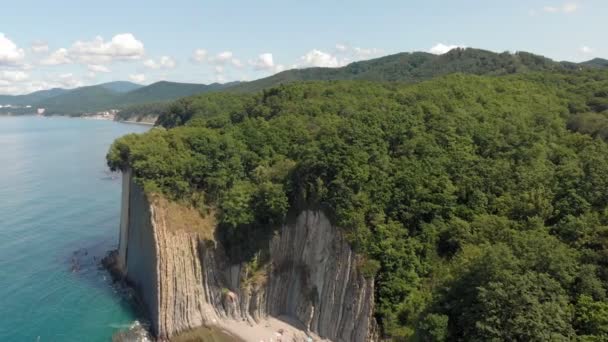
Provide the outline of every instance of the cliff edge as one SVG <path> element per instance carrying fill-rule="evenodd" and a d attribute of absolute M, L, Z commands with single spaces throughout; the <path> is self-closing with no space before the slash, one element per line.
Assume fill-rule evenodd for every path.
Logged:
<path fill-rule="evenodd" d="M 159 196 L 148 196 L 134 180 L 128 169 L 123 174 L 123 188 L 119 246 L 116 256 L 117 269 L 138 294 L 149 315 L 152 332 L 161 340 L 167 340 L 176 335 L 203 326 L 216 326 L 238 335 L 246 340 L 255 338 L 242 329 L 268 323 L 269 319 L 290 323 L 301 331 L 300 338 L 305 341 L 308 335 L 332 341 L 366 341 L 375 340 L 376 327 L 374 317 L 374 281 L 362 275 L 357 266 L 359 260 L 338 228 L 334 226 L 323 212 L 318 210 L 303 210 L 276 232 L 268 242 L 268 257 L 262 266 L 253 268 L 247 263 L 233 263 L 226 257 L 222 245 L 214 238 L 217 225 L 212 217 L 203 217 L 195 210 L 168 201 Z"/>

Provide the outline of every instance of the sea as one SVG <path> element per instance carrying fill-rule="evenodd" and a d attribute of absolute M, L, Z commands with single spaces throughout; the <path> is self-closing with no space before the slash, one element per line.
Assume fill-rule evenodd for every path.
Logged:
<path fill-rule="evenodd" d="M 115 332 L 129 328 L 140 319 L 129 297 L 119 288 L 113 285 L 109 275 L 99 267 L 99 260 L 110 250 L 117 247 L 120 207 L 121 177 L 108 171 L 105 160 L 109 146 L 117 138 L 130 133 L 143 133 L 151 128 L 142 125 L 64 117 L 0 117 L 0 342 L 91 341 L 110 341 Z"/>

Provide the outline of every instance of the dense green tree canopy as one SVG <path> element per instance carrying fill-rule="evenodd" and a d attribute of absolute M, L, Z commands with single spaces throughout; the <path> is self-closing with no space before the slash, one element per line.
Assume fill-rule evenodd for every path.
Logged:
<path fill-rule="evenodd" d="M 209 94 L 178 101 L 159 122 L 170 129 L 157 128 L 144 135 L 129 135 L 115 141 L 107 156 L 111 169 L 131 168 L 147 191 L 160 192 L 176 200 L 188 201 L 202 210 L 216 207 L 223 229 L 234 235 L 275 227 L 283 221 L 289 209 L 304 204 L 328 209 L 355 247 L 368 261 L 361 266 L 366 275 L 376 275 L 376 313 L 384 334 L 398 340 L 441 341 L 534 341 L 586 339 L 599 341 L 608 338 L 606 288 L 608 281 L 608 152 L 604 129 L 608 75 L 600 70 L 491 77 L 469 76 L 457 74 L 414 85 L 352 81 L 299 83 L 270 89 L 254 95 Z"/>

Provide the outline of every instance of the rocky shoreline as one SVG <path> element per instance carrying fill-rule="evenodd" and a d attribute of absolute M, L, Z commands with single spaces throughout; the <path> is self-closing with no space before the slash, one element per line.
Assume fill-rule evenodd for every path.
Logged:
<path fill-rule="evenodd" d="M 221 243 L 216 240 L 214 214 L 203 217 L 197 210 L 168 201 L 157 195 L 149 196 L 136 184 L 128 170 L 123 175 L 123 199 L 119 247 L 104 260 L 104 264 L 116 278 L 133 288 L 150 321 L 150 330 L 160 341 L 170 340 L 202 327 L 216 327 L 245 341 L 257 342 L 284 339 L 291 341 L 348 341 L 359 342 L 376 340 L 376 323 L 373 316 L 374 302 L 374 280 L 363 276 L 358 267 L 360 259 L 351 249 L 340 229 L 332 225 L 328 217 L 320 210 L 300 210 L 268 240 L 268 259 L 258 266 L 253 266 L 248 262 L 235 263 L 227 257 Z"/>

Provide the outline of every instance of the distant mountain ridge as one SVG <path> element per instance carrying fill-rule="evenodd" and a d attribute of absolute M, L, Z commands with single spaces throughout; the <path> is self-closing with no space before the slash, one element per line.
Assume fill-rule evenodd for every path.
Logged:
<path fill-rule="evenodd" d="M 184 97 L 211 91 L 216 91 L 234 85 L 234 83 L 221 84 L 215 83 L 208 85 L 202 84 L 182 83 L 162 81 L 146 86 L 124 81 L 118 81 L 89 86 L 81 87 L 69 90 L 59 88 L 40 91 L 25 95 L 12 96 L 6 95 L 0 95 L 0 105 L 29 106 L 36 108 L 45 108 L 47 114 L 65 114 L 72 115 L 112 109 L 119 109 L 133 105 L 168 102 Z"/>
<path fill-rule="evenodd" d="M 111 82 L 100 84 L 99 86 L 103 87 L 109 90 L 119 93 L 125 93 L 137 90 L 138 89 L 145 87 L 145 86 L 131 82 L 125 81 L 113 81 L 115 82 Z"/>
<path fill-rule="evenodd" d="M 279 85 L 300 81 L 344 80 L 359 80 L 397 82 L 418 82 L 456 72 L 479 75 L 500 75 L 530 72 L 579 70 L 583 68 L 594 69 L 608 69 L 608 60 L 598 58 L 580 63 L 554 61 L 545 57 L 526 52 L 511 53 L 507 52 L 499 53 L 473 48 L 457 48 L 439 56 L 425 52 L 404 52 L 368 60 L 351 63 L 343 67 L 333 68 L 317 67 L 287 70 L 268 77 L 248 82 L 201 84 L 162 81 L 146 86 L 124 81 L 113 82 L 67 90 L 63 89 L 51 89 L 25 95 L 13 96 L 0 95 L 0 105 L 30 105 L 37 108 L 46 108 L 48 114 L 78 114 L 113 109 L 121 109 L 133 106 L 157 103 L 167 103 L 181 98 L 204 93 L 223 91 L 234 92 L 253 92 Z"/>
<path fill-rule="evenodd" d="M 70 90 L 59 88 L 52 88 L 54 89 L 43 90 L 24 95 L 19 95 L 15 96 L 9 95 L 0 95 L 0 105 L 17 105 L 21 106 L 26 105 L 32 105 L 43 100 L 69 92 Z"/>
<path fill-rule="evenodd" d="M 241 92 L 251 92 L 278 85 L 299 81 L 338 80 L 359 80 L 401 82 L 417 82 L 456 72 L 479 75 L 499 75 L 540 71 L 559 71 L 574 70 L 587 67 L 594 68 L 608 68 L 608 60 L 598 59 L 580 63 L 566 62 L 558 62 L 545 57 L 526 52 L 508 53 L 510 52 L 497 53 L 485 50 L 470 48 L 458 48 L 441 55 L 436 55 L 424 52 L 411 52 L 399 53 L 365 61 L 354 62 L 340 68 L 324 68 L 318 67 L 287 70 L 268 77 L 248 82 L 243 82 L 228 89 L 232 91 Z"/>
<path fill-rule="evenodd" d="M 598 68 L 608 68 L 608 60 L 600 58 L 596 58 L 582 63 L 581 64 L 589 67 Z"/>
<path fill-rule="evenodd" d="M 155 102 L 164 102 L 174 100 L 178 98 L 206 92 L 221 90 L 232 85 L 232 83 L 223 84 L 213 83 L 208 85 L 188 83 L 181 83 L 162 81 L 135 90 L 127 93 L 118 100 L 121 105 L 143 104 L 151 102 L 151 98 Z"/>

